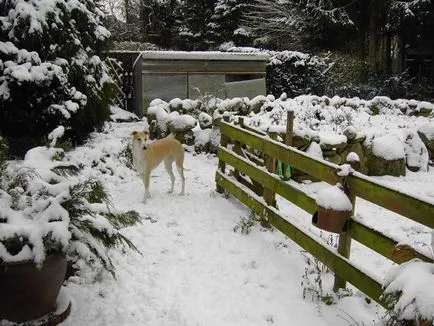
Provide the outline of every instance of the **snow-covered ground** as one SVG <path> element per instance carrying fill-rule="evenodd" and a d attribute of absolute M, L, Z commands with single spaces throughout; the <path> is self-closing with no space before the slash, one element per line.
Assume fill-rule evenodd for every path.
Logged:
<path fill-rule="evenodd" d="M 78 148 L 70 154 L 85 165 L 84 173 L 102 179 L 116 207 L 137 210 L 142 215 L 142 224 L 124 230 L 124 234 L 128 236 L 143 254 L 115 251 L 112 256 L 116 269 L 116 281 L 107 273 L 98 274 L 84 269 L 82 277 L 72 277 L 66 285 L 73 302 L 71 315 L 62 325 L 272 325 L 380 325 L 384 311 L 375 304 L 367 302 L 362 294 L 354 290 L 354 296 L 342 298 L 335 304 L 328 306 L 309 297 L 303 298 L 303 290 L 306 286 L 306 273 L 311 270 L 300 248 L 277 231 L 264 230 L 257 223 L 247 235 L 233 230 L 241 218 L 248 218 L 250 211 L 234 199 L 216 193 L 214 177 L 218 159 L 212 155 L 186 153 L 185 165 L 190 171 L 186 172 L 186 195 L 168 194 L 169 178 L 162 166 L 153 172 L 151 180 L 151 199 L 143 203 L 144 192 L 142 182 L 133 170 L 129 169 L 118 156 L 129 141 L 131 131 L 144 128 L 144 122 L 130 123 L 114 123 L 102 133 L 95 134 L 86 146 Z M 359 218 L 406 242 L 430 241 L 428 230 L 375 206 L 359 200 L 356 208 Z M 384 181 L 423 196 L 434 197 L 434 172 L 409 173 L 403 178 L 384 177 Z M 356 243 L 351 254 L 358 264 L 382 277 L 390 266 L 384 259 Z M 310 224 L 310 215 L 280 200 L 280 208 L 293 217 L 296 222 L 317 232 Z M 323 294 L 331 292 L 333 278 L 331 274 L 323 274 Z M 325 186 L 321 184 L 302 185 L 307 192 L 316 193 Z M 174 190 L 179 191 L 180 183 L 177 177 Z M 322 234 L 326 242 L 330 238 Z"/>

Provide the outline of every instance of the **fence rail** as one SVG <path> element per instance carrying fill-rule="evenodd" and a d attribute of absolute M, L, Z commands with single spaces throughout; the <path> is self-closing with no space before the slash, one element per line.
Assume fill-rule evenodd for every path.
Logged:
<path fill-rule="evenodd" d="M 246 146 L 262 153 L 265 157 L 264 161 L 279 160 L 322 181 L 332 184 L 344 183 L 350 198 L 355 203 L 356 197 L 362 198 L 429 227 L 434 228 L 434 205 L 402 192 L 387 187 L 368 177 L 356 172 L 352 173 L 345 177 L 338 176 L 339 166 L 326 161 L 313 158 L 303 152 L 274 140 L 251 128 L 245 129 L 241 126 L 236 126 L 222 120 L 220 125 L 222 140 L 218 151 L 219 169 L 216 174 L 217 187 L 221 191 L 226 191 L 238 199 L 269 223 L 294 241 L 326 265 L 335 273 L 338 287 L 344 287 L 346 280 L 383 306 L 388 306 L 381 298 L 382 284 L 348 259 L 352 238 L 396 263 L 401 263 L 412 258 L 419 258 L 425 261 L 434 262 L 432 258 L 428 257 L 414 249 L 407 252 L 405 256 L 395 254 L 398 242 L 350 217 L 346 231 L 340 234 L 340 246 L 337 250 L 323 244 L 317 239 L 285 219 L 273 205 L 273 200 L 269 199 L 270 194 L 277 194 L 311 214 L 317 210 L 315 199 L 289 183 L 281 180 L 270 168 L 266 169 L 252 161 L 242 152 L 241 147 Z M 230 177 L 225 173 L 227 164 L 235 170 L 234 177 Z M 230 142 L 237 144 L 230 149 L 227 147 Z M 261 198 L 261 189 L 254 185 L 259 184 L 263 186 Z"/>

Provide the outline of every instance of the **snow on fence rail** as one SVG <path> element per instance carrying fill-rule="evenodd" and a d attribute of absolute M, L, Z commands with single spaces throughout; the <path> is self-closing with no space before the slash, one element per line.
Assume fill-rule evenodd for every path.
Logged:
<path fill-rule="evenodd" d="M 357 241 L 396 263 L 402 263 L 413 258 L 418 258 L 428 262 L 434 262 L 432 259 L 412 248 L 408 248 L 405 255 L 396 254 L 398 242 L 390 238 L 378 231 L 351 218 L 348 221 L 345 232 L 340 233 L 338 250 L 325 245 L 314 236 L 294 225 L 282 217 L 275 205 L 275 193 L 311 214 L 315 213 L 318 209 L 314 198 L 283 181 L 275 173 L 275 160 L 279 160 L 320 180 L 334 185 L 338 183 L 344 184 L 346 193 L 354 205 L 357 196 L 434 229 L 434 205 L 415 197 L 383 185 L 373 179 L 354 171 L 345 176 L 339 176 L 342 167 L 326 161 L 314 158 L 303 152 L 274 140 L 262 132 L 257 132 L 252 128 L 244 126 L 242 120 L 239 127 L 222 120 L 220 127 L 222 135 L 221 144 L 218 151 L 219 167 L 216 173 L 217 190 L 221 192 L 226 191 L 238 199 L 260 216 L 264 225 L 272 225 L 326 265 L 335 273 L 335 290 L 345 287 L 346 280 L 364 293 L 385 307 L 390 308 L 381 296 L 383 291 L 381 282 L 361 268 L 354 265 L 348 260 L 352 238 Z M 242 144 L 265 155 L 264 164 L 257 158 L 253 159 L 242 150 Z M 226 165 L 230 165 L 234 168 L 233 177 L 226 174 Z M 291 140 L 287 137 L 286 144 L 290 144 Z M 287 128 L 291 128 L 290 118 Z M 233 142 L 231 149 L 227 146 Z"/>

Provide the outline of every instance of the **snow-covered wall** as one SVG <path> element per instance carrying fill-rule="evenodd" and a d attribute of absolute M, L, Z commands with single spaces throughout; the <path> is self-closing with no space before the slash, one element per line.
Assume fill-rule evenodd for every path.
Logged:
<path fill-rule="evenodd" d="M 434 125 L 433 118 L 434 104 L 406 99 L 392 100 L 386 97 L 376 97 L 371 100 L 363 100 L 358 98 L 322 97 L 306 95 L 290 99 L 284 93 L 278 100 L 272 96 L 258 96 L 252 99 L 245 98 L 221 99 L 212 98 L 206 102 L 188 100 L 174 99 L 168 103 L 161 100 L 152 101 L 147 118 L 153 132 L 158 138 L 170 132 L 177 132 L 175 127 L 181 115 L 186 120 L 185 116 L 189 115 L 195 119 L 189 119 L 189 126 L 178 131 L 184 133 L 189 132 L 190 136 L 201 141 L 190 140 L 190 145 L 197 143 L 196 151 L 215 150 L 215 146 L 206 145 L 205 137 L 210 135 L 209 129 L 214 130 L 214 144 L 218 133 L 218 123 L 224 115 L 229 115 L 233 121 L 242 116 L 246 124 L 260 130 L 279 134 L 283 137 L 286 130 L 286 111 L 291 110 L 295 115 L 293 134 L 295 147 L 337 164 L 343 164 L 350 153 L 355 153 L 359 158 L 361 172 L 376 175 L 390 174 L 395 175 L 404 175 L 407 168 L 413 171 L 426 171 L 431 158 L 434 153 Z M 203 123 L 204 118 L 208 123 Z M 202 120 L 201 124 L 196 120 Z"/>

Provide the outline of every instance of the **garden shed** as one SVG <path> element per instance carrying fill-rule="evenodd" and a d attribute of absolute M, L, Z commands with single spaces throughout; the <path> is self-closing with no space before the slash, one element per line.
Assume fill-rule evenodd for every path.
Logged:
<path fill-rule="evenodd" d="M 153 99 L 160 98 L 166 101 L 176 98 L 184 99 L 188 98 L 195 99 L 207 95 L 212 95 L 219 98 L 246 97 L 253 97 L 266 94 L 266 65 L 269 59 L 268 54 L 246 53 L 211 52 L 153 51 L 143 51 L 134 63 L 135 101 L 135 110 L 137 115 L 141 117 L 145 114 L 150 103 Z"/>

